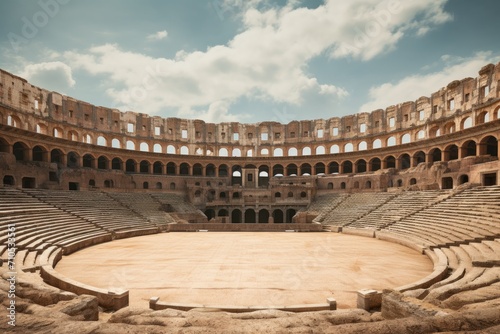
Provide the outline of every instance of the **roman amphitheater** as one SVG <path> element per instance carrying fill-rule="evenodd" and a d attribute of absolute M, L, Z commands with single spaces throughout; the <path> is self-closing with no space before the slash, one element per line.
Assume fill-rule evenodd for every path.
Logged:
<path fill-rule="evenodd" d="M 194 119 L 164 118 L 100 107 L 31 85 L 24 79 L 0 70 L 0 245 L 1 331 L 24 333 L 433 333 L 441 332 L 500 333 L 500 198 L 498 146 L 500 135 L 500 64 L 481 67 L 477 77 L 454 81 L 427 97 L 369 112 L 318 120 L 248 124 L 232 123 L 213 124 Z"/>

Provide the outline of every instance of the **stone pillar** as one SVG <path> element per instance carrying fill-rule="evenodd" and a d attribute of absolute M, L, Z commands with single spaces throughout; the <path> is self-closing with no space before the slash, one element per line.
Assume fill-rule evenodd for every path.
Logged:
<path fill-rule="evenodd" d="M 363 290 L 359 290 L 357 293 L 357 308 L 363 309 L 367 311 L 368 311 L 374 308 L 379 308 L 381 305 L 382 297 L 382 293 L 376 290 L 365 289 Z"/>
<path fill-rule="evenodd" d="M 274 224 L 274 217 L 272 217 L 271 213 L 268 219 L 268 224 Z"/>

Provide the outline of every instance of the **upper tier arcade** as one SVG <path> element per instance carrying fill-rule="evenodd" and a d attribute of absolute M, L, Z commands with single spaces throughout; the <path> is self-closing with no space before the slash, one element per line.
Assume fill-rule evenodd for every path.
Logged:
<path fill-rule="evenodd" d="M 225 123 L 214 124 L 198 120 L 165 118 L 132 112 L 121 112 L 115 109 L 100 107 L 31 85 L 23 79 L 0 69 L 0 123 L 6 124 L 32 132 L 100 146 L 146 152 L 182 155 L 236 157 L 291 157 L 355 152 L 407 144 L 441 136 L 497 119 L 499 110 L 500 64 L 488 64 L 479 71 L 478 77 L 454 81 L 430 96 L 378 110 L 324 120 L 293 121 L 287 124 L 272 122 L 263 122 L 255 124 Z"/>

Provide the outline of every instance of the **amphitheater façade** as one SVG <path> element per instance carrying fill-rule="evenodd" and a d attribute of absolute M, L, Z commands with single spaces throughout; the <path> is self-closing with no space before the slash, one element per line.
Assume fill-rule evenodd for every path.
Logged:
<path fill-rule="evenodd" d="M 223 231 L 314 232 L 351 234 L 401 244 L 428 256 L 435 267 L 430 275 L 414 283 L 381 291 L 368 290 L 358 291 L 358 309 L 336 310 L 334 304 L 248 308 L 233 306 L 222 310 L 227 327 L 216 327 L 221 331 L 260 331 L 268 326 L 281 333 L 291 326 L 271 324 L 298 321 L 294 332 L 307 332 L 306 328 L 322 332 L 425 333 L 444 332 L 497 333 L 500 329 L 500 199 L 498 147 L 500 132 L 500 63 L 483 66 L 476 77 L 457 80 L 427 97 L 377 110 L 341 117 L 306 121 L 215 124 L 193 119 L 164 118 L 100 107 L 31 85 L 24 79 L 0 69 L 0 248 L 2 291 L 9 292 L 7 280 L 14 259 L 17 274 L 18 324 L 40 332 L 68 332 L 77 327 L 81 333 L 107 333 L 118 331 L 159 333 L 180 330 L 175 319 L 196 318 L 200 325 L 184 332 L 207 332 L 219 312 L 196 314 L 197 307 L 180 307 L 151 299 L 150 310 L 139 315 L 128 309 L 128 292 L 94 288 L 62 276 L 54 268 L 61 258 L 86 247 L 118 239 L 168 232 Z M 117 311 L 110 322 L 97 321 L 102 310 Z M 10 227 L 15 227 L 15 253 L 9 247 Z M 253 311 L 251 326 L 240 313 Z M 10 303 L 6 293 L 1 299 L 4 310 Z M 0 328 L 11 332 L 17 329 L 2 323 Z M 176 315 L 162 313 L 177 309 Z"/>

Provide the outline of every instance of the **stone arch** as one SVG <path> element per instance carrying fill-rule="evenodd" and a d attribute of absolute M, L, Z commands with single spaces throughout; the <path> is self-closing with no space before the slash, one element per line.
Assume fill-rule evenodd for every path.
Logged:
<path fill-rule="evenodd" d="M 232 156 L 235 157 L 240 157 L 242 156 L 241 149 L 237 148 L 234 148 L 232 151 Z"/>
<path fill-rule="evenodd" d="M 167 154 L 176 154 L 176 149 L 174 145 L 168 145 L 166 151 Z"/>
<path fill-rule="evenodd" d="M 293 217 L 295 216 L 296 212 L 296 210 L 292 208 L 290 208 L 286 210 L 286 223 L 292 223 L 293 221 Z"/>
<path fill-rule="evenodd" d="M 219 166 L 218 171 L 218 176 L 221 177 L 227 177 L 229 174 L 229 169 L 227 165 L 223 164 Z"/>
<path fill-rule="evenodd" d="M 155 174 L 159 175 L 163 174 L 163 166 L 162 162 L 158 161 L 155 161 L 153 164 L 153 174 Z"/>
<path fill-rule="evenodd" d="M 406 170 L 413 166 L 411 166 L 411 158 L 409 154 L 407 153 L 403 153 L 399 158 L 399 168 L 402 170 Z"/>
<path fill-rule="evenodd" d="M 113 140 L 112 138 L 112 148 L 116 148 L 121 149 L 121 141 L 118 139 L 114 138 Z"/>
<path fill-rule="evenodd" d="M 234 209 L 231 213 L 231 223 L 242 223 L 242 213 L 240 209 Z"/>
<path fill-rule="evenodd" d="M 303 148 L 302 151 L 302 156 L 310 156 L 312 153 L 311 148 L 307 146 Z"/>
<path fill-rule="evenodd" d="M 461 147 L 461 153 L 462 158 L 464 158 L 470 156 L 476 156 L 477 154 L 477 145 L 475 141 L 473 140 L 469 140 L 465 142 L 464 142 Z"/>
<path fill-rule="evenodd" d="M 33 147 L 32 152 L 32 159 L 33 161 L 42 162 L 47 162 L 48 160 L 48 150 L 44 147 L 40 145 L 37 145 Z"/>
<path fill-rule="evenodd" d="M 314 174 L 317 175 L 322 175 L 326 173 L 326 168 L 324 163 L 320 162 L 319 162 L 314 165 Z"/>
<path fill-rule="evenodd" d="M 229 153 L 227 148 L 220 148 L 218 154 L 218 156 L 223 157 L 228 157 L 229 155 Z"/>
<path fill-rule="evenodd" d="M 287 176 L 294 176 L 298 175 L 298 169 L 297 165 L 293 164 L 288 164 L 286 168 L 286 172 Z"/>
<path fill-rule="evenodd" d="M 372 145 L 373 149 L 377 149 L 382 148 L 382 143 L 381 139 L 378 139 L 374 140 Z"/>
<path fill-rule="evenodd" d="M 273 152 L 273 156 L 276 157 L 283 157 L 284 153 L 283 154 L 283 149 L 281 148 L 275 148 Z"/>
<path fill-rule="evenodd" d="M 129 150 L 135 150 L 135 143 L 133 141 L 129 140 L 127 140 L 126 143 L 126 149 Z"/>
<path fill-rule="evenodd" d="M 154 144 L 153 148 L 153 152 L 156 153 L 162 153 L 163 151 L 162 146 L 160 144 L 156 143 L 157 144 Z"/>
<path fill-rule="evenodd" d="M 123 170 L 123 162 L 121 158 L 117 157 L 116 157 L 112 159 L 111 164 L 111 169 L 114 170 Z"/>
<path fill-rule="evenodd" d="M 109 169 L 109 159 L 105 156 L 99 156 L 97 160 L 97 168 L 102 170 L 106 170 Z"/>
<path fill-rule="evenodd" d="M 284 167 L 280 164 L 278 164 L 273 166 L 273 171 L 272 175 L 275 176 L 284 176 Z"/>
<path fill-rule="evenodd" d="M 422 151 L 417 151 L 413 156 L 413 167 L 419 166 L 418 165 L 421 163 L 425 163 L 426 161 L 426 154 Z"/>
<path fill-rule="evenodd" d="M 203 166 L 199 163 L 197 163 L 193 165 L 193 176 L 202 176 L 203 174 Z"/>
<path fill-rule="evenodd" d="M 328 166 L 328 173 L 331 174 L 338 174 L 340 171 L 340 167 L 338 162 L 332 161 L 334 162 L 330 162 Z"/>
<path fill-rule="evenodd" d="M 397 142 L 396 141 L 396 137 L 392 136 L 387 139 L 386 146 L 389 147 L 396 146 Z"/>
<path fill-rule="evenodd" d="M 376 171 L 380 170 L 382 167 L 382 163 L 380 159 L 380 158 L 375 157 L 377 158 L 372 158 L 369 162 L 369 171 L 373 172 Z"/>
<path fill-rule="evenodd" d="M 67 167 L 70 168 L 76 168 L 80 167 L 80 157 L 77 152 L 72 151 L 67 154 Z"/>
<path fill-rule="evenodd" d="M 480 140 L 479 147 L 480 155 L 489 155 L 493 157 L 498 157 L 498 139 L 493 136 L 488 136 Z"/>
<path fill-rule="evenodd" d="M 353 152 L 354 150 L 354 145 L 351 143 L 346 143 L 344 146 L 344 152 L 346 153 Z"/>
<path fill-rule="evenodd" d="M 142 160 L 139 165 L 139 172 L 145 174 L 150 173 L 150 172 L 151 163 L 150 162 L 146 160 Z"/>
<path fill-rule="evenodd" d="M 464 118 L 461 123 L 461 130 L 467 129 L 472 127 L 473 125 L 473 121 L 471 116 Z"/>
<path fill-rule="evenodd" d="M 97 139 L 97 145 L 100 146 L 105 146 L 103 147 L 107 146 L 107 142 L 106 138 L 102 136 L 98 136 Z"/>
<path fill-rule="evenodd" d="M 186 176 L 190 175 L 190 165 L 188 163 L 184 162 L 185 163 L 181 163 L 179 167 L 179 175 L 183 175 Z"/>
<path fill-rule="evenodd" d="M 441 149 L 437 148 L 433 148 L 429 153 L 429 158 L 432 160 L 429 162 L 437 162 L 442 161 L 442 153 Z"/>
<path fill-rule="evenodd" d="M 243 176 L 242 172 L 242 168 L 240 165 L 236 165 L 232 167 L 231 178 L 231 184 L 234 185 L 242 185 L 242 176 Z"/>
<path fill-rule="evenodd" d="M 444 157 L 445 155 L 444 161 L 458 160 L 459 156 L 459 149 L 457 145 L 453 144 L 452 145 L 448 145 L 444 150 Z"/>
<path fill-rule="evenodd" d="M 330 154 L 336 154 L 340 153 L 340 149 L 339 145 L 335 144 L 331 146 L 330 149 Z"/>
<path fill-rule="evenodd" d="M 321 145 L 321 146 L 316 147 L 315 154 L 318 155 L 322 155 L 326 154 L 326 152 L 325 147 Z"/>
<path fill-rule="evenodd" d="M 20 142 L 16 142 L 13 146 L 13 153 L 16 159 L 16 161 L 27 161 L 28 159 L 28 151 L 29 149 L 27 145 L 23 142 L 19 141 Z"/>
<path fill-rule="evenodd" d="M 82 159 L 82 166 L 88 168 L 95 168 L 95 157 L 91 154 L 88 153 L 84 155 Z"/>
<path fill-rule="evenodd" d="M 180 155 L 189 155 L 189 148 L 186 146 L 182 146 L 180 149 Z"/>
<path fill-rule="evenodd" d="M 260 209 L 258 215 L 258 222 L 261 223 L 268 223 L 270 214 L 268 213 L 270 212 L 266 209 Z"/>
<path fill-rule="evenodd" d="M 363 173 L 367 172 L 367 164 L 365 160 L 364 159 L 360 159 L 355 162 L 355 172 L 358 173 Z"/>
<path fill-rule="evenodd" d="M 168 162 L 166 166 L 166 174 L 169 175 L 176 175 L 177 173 L 177 167 L 175 163 L 173 162 Z"/>
<path fill-rule="evenodd" d="M 312 168 L 310 164 L 309 163 L 305 163 L 300 166 L 300 173 L 301 175 L 310 176 L 312 173 Z"/>
<path fill-rule="evenodd" d="M 297 148 L 293 147 L 289 148 L 288 152 L 288 156 L 298 156 L 298 152 Z"/>
<path fill-rule="evenodd" d="M 396 168 L 396 160 L 394 156 L 391 155 L 384 158 L 385 165 L 385 168 Z"/>
<path fill-rule="evenodd" d="M 282 210 L 280 209 L 275 209 L 274 211 L 273 209 L 272 216 L 274 220 L 274 223 L 284 223 L 284 215 Z"/>
<path fill-rule="evenodd" d="M 136 161 L 132 159 L 128 159 L 125 164 L 125 172 L 133 173 L 137 172 L 137 163 Z"/>
<path fill-rule="evenodd" d="M 408 133 L 404 134 L 401 138 L 401 144 L 406 144 L 411 143 L 411 135 Z"/>
<path fill-rule="evenodd" d="M 52 149 L 50 155 L 50 162 L 53 163 L 61 164 L 63 163 L 64 153 L 59 149 Z"/>
<path fill-rule="evenodd" d="M 361 141 L 358 145 L 358 151 L 364 151 L 368 149 L 368 145 L 366 141 Z"/>
<path fill-rule="evenodd" d="M 258 186 L 261 187 L 267 187 L 269 183 L 269 166 L 265 165 L 260 165 L 258 171 Z"/>
<path fill-rule="evenodd" d="M 205 168 L 205 173 L 207 177 L 215 177 L 216 175 L 216 168 L 214 164 L 208 164 Z"/>
<path fill-rule="evenodd" d="M 345 161 L 343 161 L 341 165 L 342 167 L 342 173 L 345 174 L 349 174 L 354 172 L 353 165 L 353 163 L 351 161 L 347 160 Z"/>

